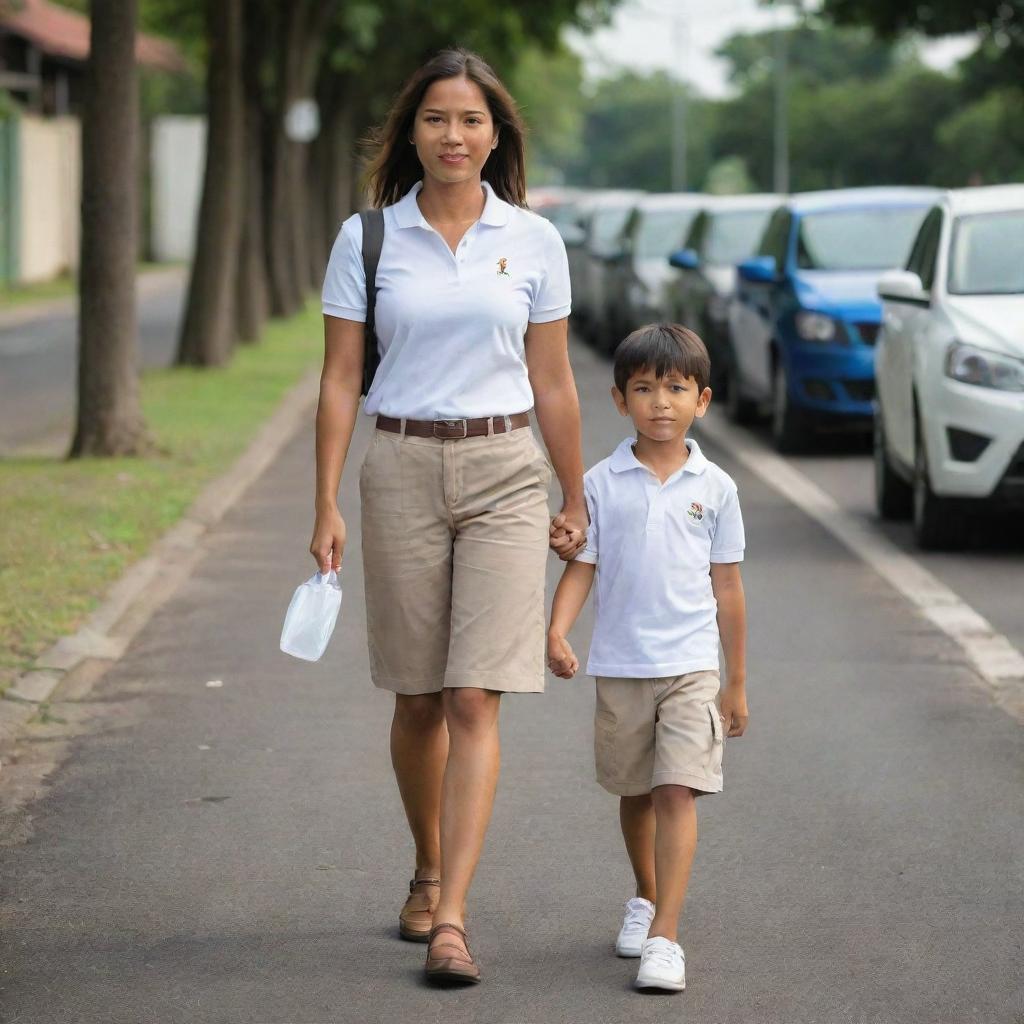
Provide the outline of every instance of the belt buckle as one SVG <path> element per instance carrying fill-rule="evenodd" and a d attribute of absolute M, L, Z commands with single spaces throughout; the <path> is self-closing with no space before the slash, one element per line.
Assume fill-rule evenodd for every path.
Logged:
<path fill-rule="evenodd" d="M 433 434 L 435 438 L 442 439 L 462 439 L 468 437 L 468 420 L 464 419 L 453 419 L 434 421 L 433 426 Z M 458 434 L 449 432 L 461 427 L 462 433 Z M 445 428 L 445 432 L 439 434 L 439 427 Z"/>

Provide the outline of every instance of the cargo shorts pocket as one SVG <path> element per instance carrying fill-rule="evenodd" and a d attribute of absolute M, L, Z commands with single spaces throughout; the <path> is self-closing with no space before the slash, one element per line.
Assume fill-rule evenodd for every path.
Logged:
<path fill-rule="evenodd" d="M 725 734 L 724 723 L 714 699 L 706 705 L 710 720 L 712 742 L 710 747 L 707 765 L 709 772 L 716 775 L 720 773 L 723 759 Z"/>

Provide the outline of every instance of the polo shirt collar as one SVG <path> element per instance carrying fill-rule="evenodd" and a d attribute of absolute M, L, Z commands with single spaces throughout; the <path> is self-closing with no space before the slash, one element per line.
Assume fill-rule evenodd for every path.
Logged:
<path fill-rule="evenodd" d="M 423 187 L 422 180 L 415 183 L 411 188 L 394 207 L 396 223 L 399 228 L 420 227 L 430 230 L 430 226 L 420 210 L 416 197 Z M 485 204 L 479 222 L 491 226 L 503 226 L 508 222 L 509 205 L 497 196 L 489 182 L 483 181 L 482 185 L 486 195 Z"/>
<path fill-rule="evenodd" d="M 631 437 L 623 440 L 610 457 L 609 468 L 614 472 L 619 473 L 634 469 L 640 469 L 650 472 L 648 468 L 638 460 L 633 450 L 635 439 Z M 686 438 L 686 444 L 689 451 L 689 456 L 681 471 L 697 475 L 703 473 L 707 466 L 707 460 L 696 441 L 692 438 Z"/>

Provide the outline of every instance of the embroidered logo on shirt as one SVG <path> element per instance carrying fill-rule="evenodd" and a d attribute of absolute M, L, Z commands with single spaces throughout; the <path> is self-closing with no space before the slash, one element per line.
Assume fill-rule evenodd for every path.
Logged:
<path fill-rule="evenodd" d="M 500 276 L 510 276 L 506 270 L 508 263 L 507 258 L 501 257 L 497 262 L 498 267 L 497 274 Z"/>
<path fill-rule="evenodd" d="M 688 516 L 695 521 L 702 521 L 704 513 L 703 506 L 697 502 L 692 502 L 687 512 Z"/>

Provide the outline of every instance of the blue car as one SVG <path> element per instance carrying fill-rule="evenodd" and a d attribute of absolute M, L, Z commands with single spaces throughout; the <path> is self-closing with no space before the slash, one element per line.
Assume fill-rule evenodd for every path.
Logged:
<path fill-rule="evenodd" d="M 874 347 L 881 321 L 881 306 L 875 285 L 884 271 L 904 266 L 920 224 L 940 193 L 936 189 L 893 187 L 845 189 L 792 195 L 775 210 L 767 224 L 755 256 L 737 265 L 737 287 L 728 309 L 732 357 L 727 371 L 727 408 L 734 421 L 744 421 L 769 408 L 773 441 L 780 452 L 801 448 L 819 426 L 836 425 L 870 427 L 874 395 Z"/>

